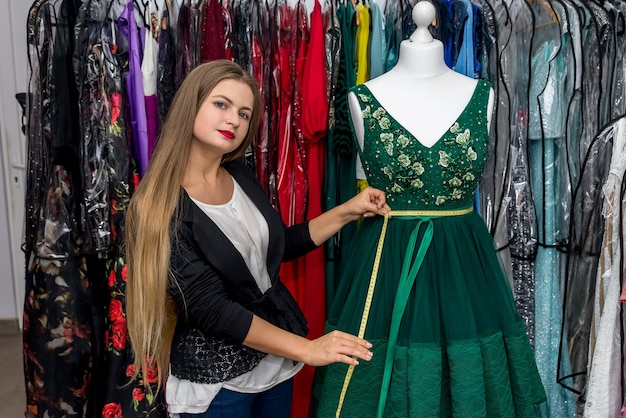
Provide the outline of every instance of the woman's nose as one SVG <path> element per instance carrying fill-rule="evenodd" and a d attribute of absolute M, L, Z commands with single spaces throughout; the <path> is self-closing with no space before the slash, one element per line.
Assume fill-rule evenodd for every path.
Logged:
<path fill-rule="evenodd" d="M 227 123 L 228 123 L 234 126 L 238 126 L 240 122 L 239 117 L 239 115 L 237 111 L 231 111 L 227 112 Z"/>

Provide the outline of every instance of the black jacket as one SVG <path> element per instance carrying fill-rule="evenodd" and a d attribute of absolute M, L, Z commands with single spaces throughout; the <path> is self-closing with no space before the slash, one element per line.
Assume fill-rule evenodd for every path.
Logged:
<path fill-rule="evenodd" d="M 280 263 L 301 256 L 316 248 L 310 236 L 307 222 L 289 227 L 284 224 L 280 216 L 271 205 L 264 190 L 247 167 L 240 162 L 226 163 L 226 168 L 257 207 L 267 221 L 269 232 L 267 268 L 273 286 L 262 294 L 239 252 L 209 217 L 191 201 L 186 192 L 182 189 L 180 200 L 181 214 L 177 229 L 172 235 L 171 269 L 170 292 L 177 306 L 178 322 L 172 346 L 171 362 L 172 372 L 177 377 L 202 383 L 215 383 L 228 380 L 252 369 L 265 354 L 252 350 L 241 345 L 247 334 L 254 314 L 282 328 L 300 335 L 305 335 L 308 331 L 304 317 L 288 290 L 279 280 Z"/>

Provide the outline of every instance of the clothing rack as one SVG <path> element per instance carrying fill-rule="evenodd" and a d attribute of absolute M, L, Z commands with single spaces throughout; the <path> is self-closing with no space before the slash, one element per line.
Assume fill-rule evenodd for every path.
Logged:
<path fill-rule="evenodd" d="M 258 79 L 266 105 L 264 120 L 247 159 L 274 205 L 290 223 L 311 215 L 312 202 L 329 209 L 355 193 L 355 156 L 345 95 L 356 82 L 356 69 L 372 62 L 354 61 L 359 13 L 370 13 L 376 2 L 322 1 L 325 26 L 326 70 L 315 73 L 328 101 L 317 113 L 327 115 L 322 130 L 303 118 L 303 102 L 301 60 L 308 44 L 310 14 L 305 1 L 199 0 L 73 2 L 69 0 L 35 0 L 28 19 L 30 80 L 26 103 L 29 162 L 26 210 L 25 378 L 28 385 L 28 405 L 35 416 L 61 409 L 60 399 L 88 416 L 119 407 L 127 417 L 146 407 L 150 416 L 164 416 L 162 401 L 147 409 L 147 397 L 139 398 L 139 385 L 125 386 L 131 366 L 123 319 L 110 315 L 125 303 L 124 220 L 126 206 L 141 175 L 136 150 L 155 146 L 159 126 L 178 86 L 188 71 L 203 60 L 225 58 L 238 62 Z M 444 41 L 447 65 L 471 77 L 489 79 L 496 93 L 490 158 L 481 185 L 477 205 L 498 246 L 531 341 L 549 400 L 545 414 L 559 416 L 612 413 L 624 403 L 624 363 L 619 357 L 619 374 L 602 380 L 597 373 L 613 362 L 623 345 L 623 305 L 606 310 L 601 294 L 614 299 L 615 281 L 623 282 L 621 273 L 598 279 L 599 272 L 621 271 L 622 234 L 604 236 L 608 228 L 621 231 L 621 198 L 609 203 L 600 192 L 617 169 L 618 139 L 622 137 L 626 100 L 624 89 L 624 1 L 438 0 L 433 36 Z M 158 45 L 157 92 L 151 105 L 143 104 L 146 129 L 140 139 L 128 128 L 137 116 L 125 77 L 131 70 L 127 38 L 118 30 L 116 17 L 104 12 L 114 3 L 137 12 L 139 48 L 144 50 L 148 22 Z M 410 15 L 415 0 L 386 1 L 384 12 L 384 49 L 370 52 L 384 72 L 396 63 L 399 45 L 415 28 Z M 328 243 L 321 262 L 327 285 L 320 297 L 331 301 L 354 228 L 350 225 Z M 62 108 L 74 113 L 60 115 L 80 122 L 78 134 L 61 136 L 55 123 Z M 51 90 L 53 77 L 82 81 L 67 91 Z M 283 274 L 294 293 L 306 293 L 292 282 L 302 266 L 292 265 Z M 71 164 L 52 158 L 63 149 L 74 149 L 80 158 Z M 311 375 L 309 370 L 296 393 L 307 407 Z M 51 380 L 45 369 L 67 364 L 64 380 Z M 312 181 L 309 163 L 323 161 L 322 180 Z M 59 329 L 73 337 L 51 350 Z M 74 40 L 73 49 L 61 54 L 60 37 Z M 71 302 L 62 309 L 46 296 L 51 294 Z M 60 74 L 53 58 L 72 63 Z M 78 389 L 100 384 L 92 398 Z M 308 318 L 323 325 L 323 311 Z M 46 407 L 37 399 L 59 396 Z M 595 402 L 599 393 L 608 393 L 607 402 Z M 609 336 L 609 324 L 617 324 L 619 332 Z M 289 179 L 290 189 L 280 189 L 281 179 Z M 319 132 L 314 142 L 305 132 Z M 75 8 L 75 17 L 60 13 Z M 63 387 L 62 392 L 46 392 L 53 387 Z M 68 287 L 61 286 L 54 277 L 61 277 Z M 63 312 L 60 319 L 50 312 Z"/>

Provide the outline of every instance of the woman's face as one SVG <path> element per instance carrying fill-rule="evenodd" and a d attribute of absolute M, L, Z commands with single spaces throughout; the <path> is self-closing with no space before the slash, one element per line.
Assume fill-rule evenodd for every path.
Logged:
<path fill-rule="evenodd" d="M 193 130 L 194 142 L 205 152 L 215 153 L 218 158 L 237 149 L 244 139 L 248 132 L 254 104 L 254 96 L 250 87 L 244 82 L 233 79 L 226 79 L 218 83 L 201 105 L 195 119 Z"/>

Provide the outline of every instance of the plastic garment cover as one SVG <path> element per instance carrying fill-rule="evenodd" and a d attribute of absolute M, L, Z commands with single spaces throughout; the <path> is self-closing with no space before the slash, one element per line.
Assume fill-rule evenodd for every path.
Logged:
<path fill-rule="evenodd" d="M 609 2 L 605 2 L 604 4 L 611 19 L 614 23 L 615 49 L 613 84 L 611 88 L 613 95 L 611 102 L 612 114 L 611 119 L 616 118 L 622 115 L 626 114 L 626 89 L 625 82 L 626 72 L 624 67 L 624 63 L 626 48 L 626 6 L 623 2 L 616 4 Z"/>
<path fill-rule="evenodd" d="M 597 43 L 596 47 L 599 53 L 599 69 L 598 73 L 600 78 L 599 103 L 597 101 L 599 129 L 609 123 L 613 116 L 612 97 L 612 89 L 614 77 L 616 51 L 615 48 L 615 29 L 614 24 L 607 11 L 602 5 L 594 2 L 589 2 L 588 6 L 596 23 L 597 31 Z M 619 113 L 614 116 L 621 116 Z"/>
<path fill-rule="evenodd" d="M 89 240 L 82 197 L 80 166 L 78 162 L 80 134 L 74 75 L 71 62 L 74 45 L 73 28 L 79 6 L 70 1 L 35 1 L 29 10 L 28 21 L 29 94 L 26 107 L 27 125 L 27 167 L 25 259 L 25 292 L 23 326 L 24 375 L 26 400 L 25 411 L 26 416 L 76 416 L 79 412 L 91 415 L 85 390 L 91 379 L 91 346 L 93 339 L 90 278 L 87 273 L 85 252 L 89 251 Z"/>
<path fill-rule="evenodd" d="M 353 141 L 348 104 L 347 99 L 348 89 L 356 84 L 355 53 L 356 55 L 356 26 L 355 9 L 350 5 L 340 4 L 338 9 L 337 16 L 341 27 L 342 39 L 341 54 L 338 72 L 338 82 L 336 88 L 334 108 L 335 108 L 335 128 L 333 134 L 332 147 L 335 154 L 342 158 L 349 159 L 354 159 L 356 154 Z M 351 175 L 355 174 L 353 168 Z"/>
<path fill-rule="evenodd" d="M 29 23 L 29 57 L 30 75 L 27 108 L 28 165 L 27 170 L 25 249 L 28 258 L 33 251 L 39 257 L 61 259 L 75 256 L 90 250 L 91 244 L 86 221 L 85 207 L 82 200 L 82 186 L 79 162 L 80 146 L 79 122 L 74 75 L 71 62 L 74 44 L 71 30 L 76 14 L 72 11 L 74 7 L 70 1 L 34 2 L 30 10 Z M 53 24 L 62 29 L 53 31 Z"/>
<path fill-rule="evenodd" d="M 27 163 L 27 175 L 25 199 L 25 239 L 24 250 L 28 258 L 35 249 L 37 245 L 40 224 L 39 219 L 41 208 L 45 201 L 45 188 L 49 174 L 49 135 L 43 130 L 43 119 L 48 110 L 48 90 L 45 86 L 47 63 L 51 43 L 42 17 L 47 17 L 43 10 L 40 17 L 40 9 L 45 0 L 39 0 L 34 2 L 29 11 L 28 28 L 28 61 L 30 74 L 26 107 Z"/>
<path fill-rule="evenodd" d="M 553 236 L 547 237 L 546 224 L 552 225 L 554 202 L 555 202 L 553 173 L 548 173 L 544 170 L 551 170 L 554 163 L 554 137 L 563 137 L 564 127 L 563 117 L 564 112 L 558 100 L 556 82 L 565 79 L 562 73 L 557 74 L 555 59 L 560 46 L 560 28 L 556 14 L 552 9 L 546 10 L 549 4 L 536 2 L 533 9 L 535 20 L 535 30 L 531 54 L 531 73 L 529 95 L 529 118 L 528 149 L 529 161 L 532 166 L 532 199 L 535 205 L 535 211 L 539 219 L 539 241 L 543 246 L 554 245 Z M 549 269 L 544 272 L 544 267 L 540 265 L 535 253 L 533 257 L 536 261 L 536 272 L 550 274 L 559 272 Z M 535 282 L 530 291 L 533 295 L 532 322 L 534 326 L 534 308 Z M 545 280 L 558 282 L 558 276 Z M 549 132 L 550 128 L 559 132 Z M 533 241 L 537 244 L 537 235 Z M 550 78 L 551 66 L 553 74 Z"/>
<path fill-rule="evenodd" d="M 157 75 L 159 88 L 157 90 L 159 118 L 163 121 L 168 111 L 176 91 L 175 80 L 175 65 L 176 61 L 175 56 L 175 42 L 173 32 L 171 25 L 172 19 L 170 13 L 170 9 L 166 8 L 162 13 L 158 44 L 158 50 L 157 65 L 158 71 Z"/>
<path fill-rule="evenodd" d="M 510 98 L 506 81 L 501 75 L 503 71 L 501 65 L 504 58 L 503 53 L 508 45 L 512 32 L 512 25 L 505 2 L 490 2 L 486 0 L 483 9 L 488 7 L 492 12 L 494 24 L 498 29 L 493 46 L 488 49 L 489 55 L 489 80 L 491 80 L 495 95 L 494 112 L 491 119 L 489 157 L 486 162 L 480 184 L 480 212 L 491 234 L 495 236 L 495 220 L 500 214 L 504 189 L 504 175 L 508 159 L 510 134 L 509 113 Z M 505 244 L 505 238 L 501 235 L 497 242 L 499 248 L 503 248 Z M 501 254 L 507 266 L 508 251 L 502 250 Z"/>
<path fill-rule="evenodd" d="M 272 81 L 271 67 L 272 59 L 270 15 L 266 2 L 253 2 L 251 5 L 252 9 L 251 36 L 252 40 L 250 65 L 252 73 L 257 81 L 265 105 L 258 132 L 253 141 L 252 148 L 252 154 L 253 164 L 257 178 L 268 195 L 270 194 L 270 156 L 269 152 L 270 130 L 270 122 L 269 115 L 271 111 L 272 101 L 270 97 L 272 90 L 269 85 Z"/>
<path fill-rule="evenodd" d="M 251 44 L 251 31 L 250 22 L 251 0 L 229 0 L 228 7 L 232 19 L 230 28 L 231 30 L 231 36 L 230 40 L 233 60 L 247 70 L 250 70 Z"/>
<path fill-rule="evenodd" d="M 581 111 L 582 116 L 580 141 L 578 145 L 577 165 L 572 172 L 576 175 L 581 172 L 584 159 L 591 143 L 600 129 L 601 125 L 599 118 L 599 112 L 598 105 L 600 101 L 601 84 L 600 75 L 600 71 L 584 71 L 584 76 L 582 80 Z M 595 20 L 586 3 L 577 4 L 577 9 L 581 16 L 582 45 L 584 68 L 600 68 L 601 62 L 600 52 L 598 46 L 598 29 Z M 576 177 L 571 184 L 576 185 L 578 181 Z M 571 152 L 574 153 L 576 149 L 570 147 Z"/>
<path fill-rule="evenodd" d="M 119 52 L 128 51 L 128 44 L 115 25 L 106 24 L 108 10 L 96 2 L 91 2 L 90 7 L 84 8 L 77 28 L 78 44 L 74 57 L 74 67 L 78 81 L 82 139 L 82 164 L 84 188 L 84 198 L 95 252 L 102 258 L 106 258 L 111 245 L 110 216 L 110 203 L 117 202 L 126 208 L 130 193 L 128 172 L 130 160 L 125 121 L 126 95 L 122 90 L 121 69 L 127 67 L 128 61 L 125 54 L 121 56 L 115 54 L 119 45 L 113 41 L 117 36 L 124 47 L 119 48 Z M 117 184 L 116 178 L 121 179 L 121 184 Z"/>
<path fill-rule="evenodd" d="M 517 122 L 521 111 L 528 118 L 528 94 L 530 83 L 530 63 L 531 41 L 534 35 L 534 16 L 528 4 L 523 0 L 507 0 L 509 16 L 512 22 L 512 32 L 506 49 L 502 51 L 501 58 L 502 72 L 501 76 L 505 79 L 506 89 L 509 96 L 509 105 L 498 109 L 498 114 L 505 109 L 509 110 L 508 121 L 509 129 L 504 132 L 499 131 L 497 135 L 502 135 L 507 131 L 511 134 L 503 138 L 514 138 L 522 142 L 526 142 L 528 137 L 528 123 L 520 126 Z M 498 227 L 506 225 L 500 223 L 500 219 L 495 218 Z M 511 229 L 513 225 L 508 225 L 507 230 Z"/>
<path fill-rule="evenodd" d="M 524 322 L 530 342 L 534 345 L 534 336 L 535 278 L 534 271 L 537 248 L 537 229 L 534 203 L 531 192 L 527 145 L 523 133 L 527 128 L 527 115 L 520 111 L 518 115 L 514 138 L 511 144 L 510 161 L 510 181 L 508 194 L 509 202 L 507 210 L 508 221 L 511 226 L 509 233 L 509 247 L 512 261 L 513 283 L 513 293 L 518 311 Z"/>
<path fill-rule="evenodd" d="M 228 7 L 228 1 L 224 0 L 222 6 L 222 14 L 224 22 L 224 37 L 225 57 L 226 59 L 233 60 L 233 21 L 232 9 Z"/>
<path fill-rule="evenodd" d="M 180 2 L 171 2 L 175 4 L 179 4 L 177 12 L 171 26 L 173 30 L 174 36 L 176 56 L 175 75 L 174 79 L 176 88 L 180 86 L 187 75 L 193 67 L 193 60 L 191 23 L 192 23 L 190 0 L 184 0 Z"/>
<path fill-rule="evenodd" d="M 486 0 L 477 0 L 476 3 L 481 15 L 480 20 L 482 29 L 477 33 L 481 43 L 480 53 L 476 57 L 479 63 L 480 72 L 477 77 L 493 80 L 496 78 L 490 75 L 495 75 L 498 71 L 496 67 L 497 63 L 497 36 L 496 23 L 493 9 Z M 494 84 L 492 80 L 492 85 Z"/>
<path fill-rule="evenodd" d="M 506 3 L 511 22 L 510 26 L 511 31 L 505 47 L 500 54 L 500 64 L 502 71 L 500 75 L 503 85 L 499 86 L 496 119 L 496 141 L 509 141 L 516 139 L 523 143 L 527 140 L 527 123 L 521 126 L 517 124 L 517 119 L 521 112 L 527 119 L 528 109 L 528 96 L 531 42 L 534 28 L 532 11 L 523 0 L 513 0 Z M 509 165 L 511 160 L 509 144 L 494 143 L 495 161 L 494 168 L 496 177 L 500 177 L 504 180 L 501 185 L 497 184 L 493 187 L 493 219 L 492 234 L 501 253 L 505 266 L 513 266 L 513 260 L 509 260 L 506 247 L 509 241 L 508 232 L 517 228 L 511 222 L 506 210 L 510 203 L 509 190 L 499 188 L 512 183 L 509 177 L 512 173 L 512 169 Z M 515 280 L 513 273 L 509 272 L 511 282 Z"/>
<path fill-rule="evenodd" d="M 337 12 L 339 6 L 331 2 L 326 5 L 323 16 L 327 70 L 327 95 L 329 99 L 328 128 L 331 129 L 335 126 L 335 108 L 334 104 L 336 99 L 336 91 L 339 75 L 339 70 L 341 55 L 342 34 Z"/>
<path fill-rule="evenodd" d="M 565 123 L 564 119 L 566 104 L 562 104 L 563 85 L 567 76 L 563 71 L 562 56 L 559 55 L 561 48 L 561 27 L 559 23 L 560 18 L 554 9 L 545 10 L 546 5 L 542 6 L 535 2 L 535 27 L 531 55 L 531 78 L 529 94 L 529 140 L 548 138 L 554 138 L 563 137 L 565 133 Z"/>
<path fill-rule="evenodd" d="M 494 97 L 497 97 L 497 77 L 492 77 L 491 74 L 498 74 L 496 66 L 497 60 L 497 51 L 494 51 L 496 44 L 496 30 L 493 11 L 486 0 L 477 0 L 474 6 L 474 16 L 476 28 L 474 29 L 476 34 L 475 72 L 474 77 L 490 80 L 494 91 Z M 482 207 L 484 200 L 484 193 L 481 191 L 482 185 L 479 184 L 477 192 L 475 195 L 475 211 L 484 218 L 485 214 Z M 486 163 L 483 174 L 490 171 L 489 167 L 493 167 L 494 157 L 490 154 Z M 495 111 L 492 107 L 489 121 L 491 122 L 494 118 Z M 490 150 L 494 147 L 493 139 L 490 135 Z M 490 131 L 493 124 L 490 122 Z M 492 193 L 488 193 L 487 196 L 492 196 Z M 490 213 L 489 209 L 486 213 Z"/>
<path fill-rule="evenodd" d="M 607 178 L 613 150 L 613 130 L 606 130 L 599 135 L 591 143 L 587 154 L 583 162 L 580 180 L 574 191 L 574 197 L 571 214 L 570 237 L 567 256 L 565 277 L 563 285 L 564 303 L 563 331 L 561 336 L 560 361 L 557 378 L 561 384 L 573 390 L 578 394 L 583 394 L 586 386 L 591 324 L 592 319 L 598 266 L 605 227 L 605 223 L 602 211 L 604 200 L 602 190 Z M 571 361 L 571 374 L 563 373 L 569 368 L 562 362 Z"/>
<path fill-rule="evenodd" d="M 560 18 L 567 24 L 567 33 L 562 36 L 561 51 L 563 55 L 564 71 L 567 75 L 565 92 L 567 96 L 562 99 L 568 100 L 566 117 L 567 121 L 566 140 L 569 180 L 562 178 L 561 191 L 567 190 L 570 195 L 569 199 L 560 199 L 561 206 L 560 211 L 564 216 L 556 216 L 560 225 L 557 232 L 559 242 L 564 243 L 569 239 L 569 230 L 572 196 L 573 190 L 576 186 L 581 169 L 578 150 L 581 141 L 583 118 L 582 113 L 583 77 L 583 60 L 582 43 L 581 20 L 576 8 L 569 2 L 562 2 L 565 12 Z"/>
<path fill-rule="evenodd" d="M 203 36 L 204 14 L 204 10 L 206 7 L 206 1 L 195 0 L 191 2 L 190 13 L 190 29 L 191 33 L 190 46 L 192 69 L 202 62 L 202 46 Z"/>
<path fill-rule="evenodd" d="M 565 73 L 565 54 L 569 50 L 562 45 L 567 36 L 562 36 L 562 30 L 566 30 L 567 20 L 564 9 L 555 2 L 534 2 L 533 7 L 535 26 L 531 59 L 531 72 L 529 96 L 529 129 L 528 148 L 530 165 L 532 198 L 535 204 L 538 228 L 537 233 L 538 246 L 535 261 L 535 308 L 534 313 L 535 335 L 535 356 L 549 402 L 542 406 L 544 416 L 577 417 L 573 393 L 560 386 L 555 380 L 558 364 L 559 348 L 557 342 L 560 338 L 562 317 L 561 268 L 564 253 L 560 249 L 564 244 L 563 239 L 568 230 L 566 226 L 569 218 L 569 210 L 565 213 L 563 209 L 571 207 L 571 191 L 567 161 L 566 128 L 567 121 L 565 117 L 572 89 L 568 79 L 573 79 Z"/>
<path fill-rule="evenodd" d="M 618 417 L 622 406 L 622 338 L 618 330 L 622 327 L 621 309 L 619 300 L 621 281 L 622 232 L 620 228 L 622 212 L 621 190 L 626 168 L 626 118 L 621 118 L 609 126 L 600 135 L 613 136 L 613 150 L 608 178 L 602 189 L 604 199 L 602 213 L 605 219 L 605 228 L 596 280 L 593 314 L 591 329 L 588 366 L 588 381 L 585 397 L 584 417 L 590 418 L 599 417 Z"/>
<path fill-rule="evenodd" d="M 236 62 L 249 73 L 254 75 L 254 70 L 252 61 L 253 57 L 254 42 L 252 32 L 253 20 L 251 14 L 253 11 L 254 3 L 247 0 L 236 0 L 229 2 L 223 2 L 226 6 L 231 19 L 229 24 L 227 24 L 228 30 L 231 31 L 230 44 L 231 54 L 230 59 Z M 245 152 L 244 159 L 249 168 L 253 169 L 254 163 L 254 159 L 252 147 L 249 147 Z"/>

